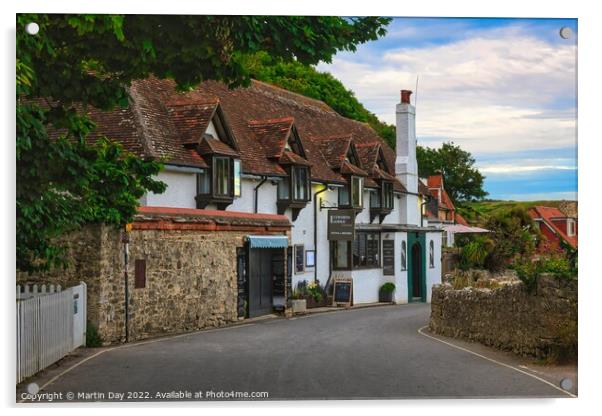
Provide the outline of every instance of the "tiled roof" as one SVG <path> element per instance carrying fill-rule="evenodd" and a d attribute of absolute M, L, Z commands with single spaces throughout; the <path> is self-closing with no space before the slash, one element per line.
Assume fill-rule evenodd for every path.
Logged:
<path fill-rule="evenodd" d="M 198 143 L 201 139 L 207 128 L 218 106 L 217 102 L 205 104 L 196 104 L 192 103 L 188 100 L 183 102 L 179 102 L 174 100 L 167 104 L 167 111 L 173 121 L 174 125 L 178 130 L 181 143 Z"/>
<path fill-rule="evenodd" d="M 268 158 L 280 158 L 284 152 L 285 146 L 291 131 L 294 120 L 292 117 L 284 117 L 284 118 L 265 120 L 253 120 L 249 121 L 249 127 L 259 143 L 263 147 L 265 154 Z"/>
<path fill-rule="evenodd" d="M 462 216 L 457 212 L 455 214 L 455 220 L 457 224 L 466 225 L 464 226 L 469 226 L 469 225 L 465 218 Z"/>
<path fill-rule="evenodd" d="M 360 168 L 347 161 L 343 161 L 340 171 L 342 174 L 353 175 L 361 176 L 365 177 L 369 176 L 367 172 Z"/>
<path fill-rule="evenodd" d="M 331 168 L 340 170 L 351 145 L 352 137 L 351 135 L 341 135 L 343 136 L 312 137 L 312 139 L 319 147 L 321 152 Z"/>
<path fill-rule="evenodd" d="M 440 202 L 439 206 L 444 208 L 448 210 L 454 211 L 455 207 L 451 199 L 445 190 L 443 186 L 443 176 L 440 174 L 429 176 L 427 180 L 427 185 L 432 196 L 438 198 L 440 192 Z"/>
<path fill-rule="evenodd" d="M 285 150 L 279 160 L 279 163 L 283 165 L 291 164 L 300 165 L 311 166 L 311 164 L 305 159 L 295 153 L 291 151 Z"/>
<path fill-rule="evenodd" d="M 230 156 L 235 157 L 240 157 L 239 153 L 223 142 L 218 139 L 210 137 L 204 136 L 201 140 L 198 146 L 198 153 L 201 155 L 205 155 L 214 154 Z"/>
<path fill-rule="evenodd" d="M 351 142 L 358 148 L 380 147 L 387 165 L 387 173 L 393 177 L 395 153 L 368 124 L 346 118 L 338 114 L 323 102 L 299 95 L 262 82 L 254 81 L 246 88 L 229 89 L 225 84 L 214 81 L 203 82 L 191 92 L 177 93 L 174 81 L 150 77 L 143 80 L 133 81 L 128 90 L 130 98 L 130 108 L 105 112 L 91 109 L 91 117 L 99 127 L 91 139 L 95 139 L 102 134 L 119 141 L 129 150 L 141 156 L 159 158 L 168 163 L 199 167 L 207 167 L 205 160 L 190 144 L 200 144 L 210 120 L 218 114 L 230 128 L 234 144 L 225 148 L 210 146 L 204 151 L 223 151 L 227 148 L 240 154 L 243 172 L 248 174 L 282 176 L 287 174 L 280 164 L 295 161 L 301 162 L 298 157 L 284 154 L 284 145 L 293 125 L 297 132 L 307 161 L 311 166 L 312 180 L 331 183 L 346 183 L 344 177 L 332 168 L 335 156 L 340 158 L 340 152 L 325 152 L 317 137 L 331 137 L 340 138 L 340 143 L 332 144 L 332 148 L 345 148 Z M 394 180 L 396 191 L 404 191 L 400 182 Z M 358 156 L 363 167 L 365 155 L 358 151 Z"/>
<path fill-rule="evenodd" d="M 561 236 L 561 238 L 574 248 L 577 248 L 578 241 L 577 239 L 577 235 L 571 236 L 569 237 L 552 219 L 564 219 L 568 218 L 565 214 L 558 209 L 553 207 L 537 206 L 529 208 L 528 212 L 530 216 L 534 219 L 541 219 L 556 232 Z"/>

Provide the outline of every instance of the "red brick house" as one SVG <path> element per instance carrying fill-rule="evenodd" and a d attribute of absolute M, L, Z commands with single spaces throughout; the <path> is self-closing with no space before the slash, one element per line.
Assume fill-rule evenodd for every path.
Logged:
<path fill-rule="evenodd" d="M 540 250 L 546 252 L 550 252 L 562 250 L 561 241 L 563 241 L 574 249 L 577 249 L 578 233 L 578 222 L 576 217 L 568 216 L 557 208 L 541 206 L 535 206 L 528 209 L 528 213 L 538 225 L 541 233 L 545 236 L 546 240 L 540 244 Z"/>

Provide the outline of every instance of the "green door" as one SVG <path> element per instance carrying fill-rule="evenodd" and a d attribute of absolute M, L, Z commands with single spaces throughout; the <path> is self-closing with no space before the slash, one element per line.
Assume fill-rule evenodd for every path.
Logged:
<path fill-rule="evenodd" d="M 417 301 L 426 302 L 426 239 L 424 233 L 408 232 L 408 256 L 408 302 L 415 302 Z"/>

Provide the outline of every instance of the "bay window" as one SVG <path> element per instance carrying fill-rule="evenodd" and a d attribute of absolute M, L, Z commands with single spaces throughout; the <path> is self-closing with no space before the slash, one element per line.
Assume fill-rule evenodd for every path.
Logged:
<path fill-rule="evenodd" d="M 277 189 L 277 205 L 279 214 L 283 214 L 288 208 L 292 209 L 293 222 L 296 219 L 300 210 L 305 207 L 310 199 L 310 177 L 309 168 L 305 166 L 291 165 L 287 170 L 289 175 L 278 182 Z"/>
<path fill-rule="evenodd" d="M 342 188 L 339 188 L 339 207 L 350 207 L 359 209 L 363 208 L 364 178 L 356 176 L 351 176 L 349 179 L 349 184 Z"/>
<path fill-rule="evenodd" d="M 213 160 L 214 177 L 213 175 L 214 183 L 214 195 L 220 197 L 226 197 L 230 196 L 230 159 L 226 157 L 214 157 Z"/>
<path fill-rule="evenodd" d="M 219 210 L 224 209 L 232 203 L 234 197 L 239 197 L 241 194 L 241 169 L 240 160 L 224 156 L 213 156 L 209 160 L 210 169 L 206 169 L 197 175 L 197 197 L 196 195 L 197 208 L 202 209 L 206 208 L 210 204 L 215 204 Z"/>
<path fill-rule="evenodd" d="M 308 188 L 309 186 L 308 169 L 305 167 L 299 167 L 295 166 L 292 168 L 293 178 L 293 199 L 299 201 L 309 201 L 309 192 Z"/>

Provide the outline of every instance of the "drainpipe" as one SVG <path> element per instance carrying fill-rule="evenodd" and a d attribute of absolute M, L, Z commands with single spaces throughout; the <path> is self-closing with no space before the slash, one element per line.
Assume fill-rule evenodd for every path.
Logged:
<path fill-rule="evenodd" d="M 318 195 L 324 192 L 328 189 L 328 185 L 324 185 L 324 188 L 314 193 L 314 254 L 314 283 L 317 283 L 318 261 L 317 238 L 317 223 L 318 207 L 319 209 L 318 202 Z"/>
<path fill-rule="evenodd" d="M 254 189 L 254 213 L 258 213 L 258 191 L 261 186 L 267 181 L 267 177 L 265 176 L 263 176 L 261 181 L 259 183 Z"/>

